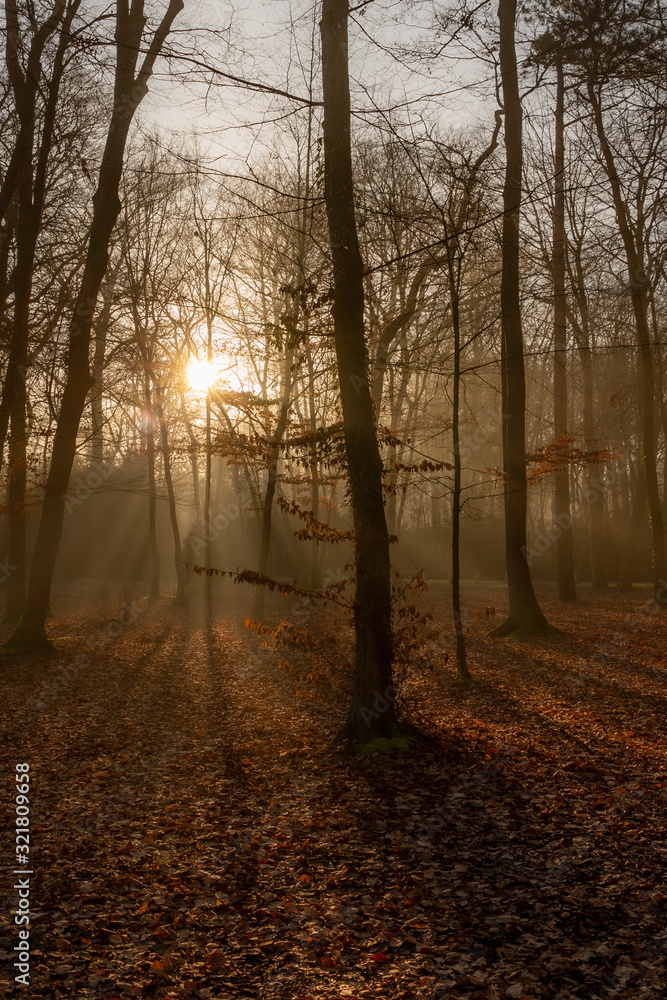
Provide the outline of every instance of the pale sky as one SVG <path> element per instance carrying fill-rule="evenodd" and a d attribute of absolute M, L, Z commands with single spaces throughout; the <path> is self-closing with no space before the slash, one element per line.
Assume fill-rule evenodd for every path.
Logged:
<path fill-rule="evenodd" d="M 363 123 L 380 120 L 373 109 L 403 106 L 396 113 L 402 122 L 417 121 L 422 114 L 444 126 L 463 126 L 474 121 L 492 124 L 495 107 L 492 72 L 481 59 L 456 60 L 449 51 L 431 62 L 401 64 L 385 49 L 415 43 L 429 35 L 431 3 L 416 6 L 424 24 L 396 22 L 397 12 L 404 7 L 390 0 L 380 0 L 350 24 L 350 47 L 353 96 L 357 130 L 363 130 Z M 186 8 L 177 23 L 172 46 L 212 62 L 221 70 L 307 97 L 313 37 L 317 48 L 314 72 L 315 96 L 320 97 L 319 38 L 318 22 L 320 6 L 307 0 L 274 0 L 270 3 L 246 0 L 241 3 L 186 0 Z M 164 59 L 158 77 L 151 83 L 151 95 L 142 107 L 141 120 L 177 133 L 197 133 L 221 169 L 244 171 L 244 157 L 271 149 L 279 121 L 297 105 L 284 99 L 257 94 L 228 85 L 218 77 L 208 89 L 202 82 L 183 85 L 166 76 Z"/>

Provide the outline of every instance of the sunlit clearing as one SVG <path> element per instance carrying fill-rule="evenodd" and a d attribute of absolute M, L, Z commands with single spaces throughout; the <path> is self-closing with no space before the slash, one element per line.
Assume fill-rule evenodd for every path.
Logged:
<path fill-rule="evenodd" d="M 206 392 L 216 383 L 220 376 L 219 365 L 213 362 L 192 358 L 188 363 L 186 372 L 189 384 L 192 389 L 198 392 Z"/>

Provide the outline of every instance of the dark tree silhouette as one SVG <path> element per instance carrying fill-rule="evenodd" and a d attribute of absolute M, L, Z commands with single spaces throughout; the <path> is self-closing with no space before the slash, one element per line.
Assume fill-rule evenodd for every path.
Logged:
<path fill-rule="evenodd" d="M 177 15 L 183 9 L 183 0 L 171 0 L 159 26 L 147 44 L 144 40 L 146 22 L 144 0 L 119 0 L 116 10 L 114 104 L 101 164 L 97 189 L 93 199 L 93 212 L 84 269 L 69 327 L 69 345 L 66 380 L 54 441 L 41 518 L 34 552 L 25 610 L 18 627 L 6 644 L 8 649 L 26 649 L 50 646 L 45 629 L 52 580 L 62 533 L 66 494 L 73 464 L 80 421 L 92 382 L 89 357 L 92 323 L 99 294 L 108 267 L 110 238 L 121 209 L 119 188 L 128 133 L 134 114 L 147 92 L 154 65 Z M 145 54 L 137 74 L 137 66 L 142 50 Z"/>
<path fill-rule="evenodd" d="M 506 165 L 503 195 L 501 308 L 502 345 L 501 364 L 503 424 L 502 428 L 503 466 L 505 481 L 505 519 L 506 563 L 509 600 L 509 616 L 490 634 L 504 636 L 517 632 L 536 635 L 548 633 L 550 628 L 540 608 L 534 591 L 528 563 L 526 526 L 527 500 L 525 426 L 526 395 L 520 293 L 520 210 L 522 187 L 522 109 L 519 88 L 515 38 L 516 0 L 500 0 L 498 10 L 500 34 L 500 67 L 502 79 Z"/>
<path fill-rule="evenodd" d="M 344 732 L 347 737 L 362 742 L 378 736 L 390 736 L 395 728 L 392 664 L 391 603 L 389 541 L 382 496 L 382 462 L 378 446 L 369 378 L 369 363 L 364 326 L 363 264 L 359 248 L 355 214 L 351 146 L 351 125 L 348 56 L 348 0 L 324 0 L 321 25 L 324 110 L 324 146 L 325 196 L 334 276 L 332 310 L 355 542 L 356 592 L 354 606 L 356 644 L 353 698 Z"/>

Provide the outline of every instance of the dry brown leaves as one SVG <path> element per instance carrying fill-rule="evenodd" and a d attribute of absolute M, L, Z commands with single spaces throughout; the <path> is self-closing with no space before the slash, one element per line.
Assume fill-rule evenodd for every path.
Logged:
<path fill-rule="evenodd" d="M 503 608 L 503 590 L 467 592 L 471 668 L 478 683 L 468 691 L 450 684 L 451 620 L 444 588 L 432 587 L 425 604 L 443 624 L 443 636 L 428 649 L 432 669 L 409 678 L 406 699 L 434 740 L 409 753 L 357 758 L 331 747 L 345 704 L 295 697 L 295 681 L 277 670 L 276 657 L 243 628 L 250 598 L 238 586 L 221 585 L 212 612 L 139 602 L 136 615 L 102 625 L 89 591 L 69 589 L 52 625 L 62 653 L 57 661 L 22 660 L 2 665 L 3 773 L 11 776 L 18 758 L 31 763 L 34 945 L 30 997 L 238 998 L 452 998 L 656 998 L 664 995 L 665 909 L 665 623 L 640 611 L 640 595 L 585 596 L 577 609 L 546 601 L 549 614 L 568 634 L 557 642 L 516 642 L 485 639 L 485 607 Z M 6 876 L 0 933 L 4 972 L 3 997 L 16 996 L 10 969 L 15 938 L 11 876 Z M 5 829 L 11 829 L 12 790 L 7 779 L 1 805 Z M 302 625 L 311 613 L 294 603 L 290 615 Z"/>

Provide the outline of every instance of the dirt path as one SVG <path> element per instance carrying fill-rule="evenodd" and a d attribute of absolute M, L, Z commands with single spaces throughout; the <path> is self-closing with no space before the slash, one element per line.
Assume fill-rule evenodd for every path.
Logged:
<path fill-rule="evenodd" d="M 665 722 L 663 625 L 619 614 L 611 631 L 608 601 L 575 611 L 576 627 L 561 645 L 491 643 L 471 633 L 479 684 L 467 694 L 447 686 L 442 671 L 414 685 L 411 696 L 440 734 L 439 746 L 389 758 L 351 759 L 330 746 L 344 705 L 323 706 L 295 697 L 293 685 L 241 624 L 248 597 L 229 587 L 217 613 L 142 603 L 107 624 L 91 623 L 90 605 L 73 603 L 54 625 L 61 653 L 58 661 L 14 661 L 2 671 L 5 871 L 12 871 L 14 764 L 23 759 L 31 766 L 32 957 L 30 997 L 310 998 L 586 998 L 658 998 L 664 983 Z M 0 996 L 16 997 L 11 967 L 15 936 L 11 874 L 5 880 L 0 936 L 5 979 Z M 480 590 L 477 602 L 483 616 L 490 596 Z"/>

